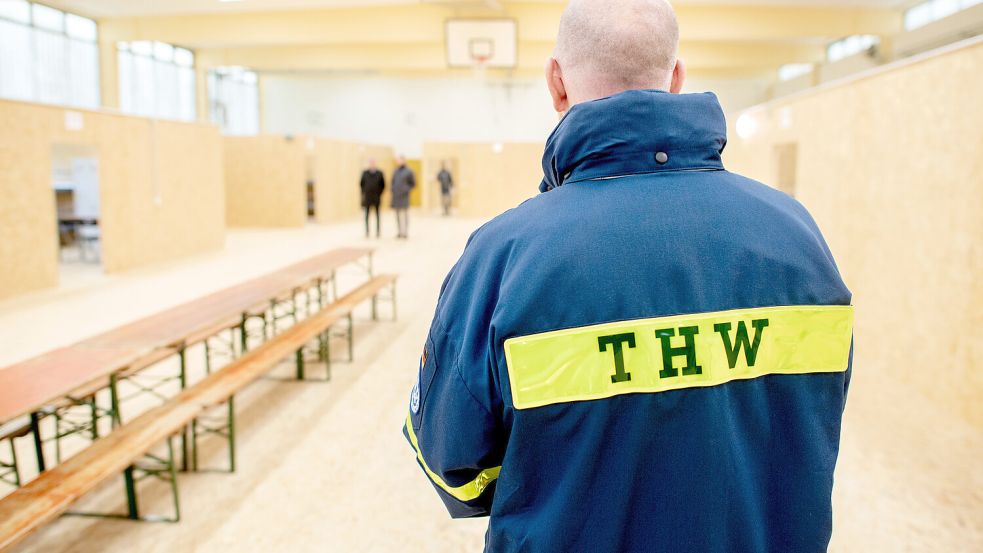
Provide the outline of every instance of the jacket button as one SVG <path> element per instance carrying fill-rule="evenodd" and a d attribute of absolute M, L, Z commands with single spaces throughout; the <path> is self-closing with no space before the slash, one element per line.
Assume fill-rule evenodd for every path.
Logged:
<path fill-rule="evenodd" d="M 669 158 L 668 154 L 664 152 L 658 152 L 655 156 L 656 161 L 660 164 L 665 164 L 668 162 Z"/>

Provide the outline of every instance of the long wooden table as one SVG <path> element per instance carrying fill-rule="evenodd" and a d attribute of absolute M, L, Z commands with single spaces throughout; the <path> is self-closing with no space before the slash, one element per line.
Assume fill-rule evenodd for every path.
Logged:
<path fill-rule="evenodd" d="M 321 284 L 330 280 L 334 285 L 337 268 L 365 259 L 371 276 L 371 249 L 345 248 L 331 251 L 288 266 L 271 273 L 186 303 L 84 340 L 0 370 L 0 424 L 25 416 L 31 416 L 39 472 L 45 469 L 41 435 L 38 423 L 46 407 L 82 389 L 107 388 L 113 376 L 136 367 L 144 367 L 183 350 L 185 346 L 204 339 L 225 325 L 234 325 L 258 307 L 269 304 L 315 284 L 321 291 Z"/>

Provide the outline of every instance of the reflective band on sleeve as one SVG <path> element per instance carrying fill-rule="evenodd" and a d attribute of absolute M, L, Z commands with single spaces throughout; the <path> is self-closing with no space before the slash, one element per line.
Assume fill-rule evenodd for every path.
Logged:
<path fill-rule="evenodd" d="M 416 452 L 418 461 L 430 479 L 438 486 L 456 499 L 463 502 L 471 501 L 478 498 L 491 483 L 499 477 L 501 466 L 483 470 L 479 473 L 475 479 L 463 485 L 455 487 L 445 482 L 440 476 L 433 472 L 427 464 L 420 449 L 412 424 L 411 418 L 408 414 L 405 425 L 412 446 Z"/>
<path fill-rule="evenodd" d="M 833 373 L 846 371 L 852 342 L 853 308 L 849 306 L 788 306 L 747 309 L 624 321 L 562 330 L 509 339 L 504 344 L 513 401 L 515 409 L 526 409 L 559 403 L 601 399 L 630 393 L 655 393 L 685 388 L 716 386 L 735 380 L 742 380 L 777 374 Z"/>

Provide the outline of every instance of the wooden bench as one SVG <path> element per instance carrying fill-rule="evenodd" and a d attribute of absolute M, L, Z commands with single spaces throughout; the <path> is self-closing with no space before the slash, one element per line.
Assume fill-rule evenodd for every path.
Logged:
<path fill-rule="evenodd" d="M 183 391 L 179 395 L 127 422 L 76 455 L 46 472 L 0 500 L 0 552 L 13 546 L 68 510 L 71 505 L 87 493 L 120 473 L 124 475 L 127 500 L 127 515 L 101 515 L 147 520 L 180 521 L 180 507 L 173 439 L 209 410 L 224 404 L 228 405 L 228 429 L 230 468 L 235 469 L 234 397 L 240 391 L 275 368 L 285 359 L 295 356 L 298 363 L 297 378 L 303 378 L 303 350 L 308 343 L 329 333 L 334 325 L 344 319 L 348 321 L 349 346 L 352 342 L 352 312 L 362 302 L 371 299 L 373 304 L 373 320 L 377 318 L 377 303 L 383 290 L 390 288 L 395 319 L 395 275 L 380 275 L 321 310 Z M 135 486 L 138 476 L 135 472 L 156 476 L 170 483 L 175 511 L 173 518 L 140 517 Z M 167 444 L 167 457 L 152 456 L 150 452 L 162 442 Z M 145 464 L 145 457 L 152 460 L 151 465 Z"/>
<path fill-rule="evenodd" d="M 47 466 L 44 451 L 45 442 L 55 441 L 56 455 L 60 455 L 60 438 L 74 435 L 97 438 L 101 419 L 110 418 L 114 427 L 122 419 L 119 402 L 126 399 L 117 395 L 116 384 L 127 379 L 134 385 L 135 393 L 170 396 L 169 387 L 176 382 L 182 390 L 188 383 L 186 348 L 201 343 L 205 345 L 206 372 L 210 367 L 209 339 L 215 333 L 232 329 L 227 358 L 232 359 L 245 350 L 252 335 L 268 339 L 265 310 L 278 308 L 295 322 L 298 318 L 298 293 L 305 299 L 308 315 L 326 304 L 330 293 L 337 299 L 337 271 L 343 266 L 354 264 L 372 274 L 372 250 L 364 247 L 335 249 L 124 325 L 68 346 L 61 347 L 0 370 L 0 424 L 26 417 L 30 419 L 38 471 L 43 472 Z M 170 378 L 143 374 L 143 370 L 172 356 L 179 358 L 179 371 Z M 47 439 L 41 436 L 41 419 L 55 417 L 54 435 Z M 262 334 L 246 332 L 252 318 L 264 318 Z M 103 390 L 109 390 L 108 406 L 99 405 L 97 395 Z"/>

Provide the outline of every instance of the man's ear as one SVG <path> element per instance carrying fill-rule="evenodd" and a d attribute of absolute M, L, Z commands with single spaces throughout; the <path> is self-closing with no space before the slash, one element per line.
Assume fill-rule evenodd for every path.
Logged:
<path fill-rule="evenodd" d="M 686 68 L 682 59 L 678 59 L 673 70 L 672 79 L 670 86 L 670 92 L 674 94 L 679 94 L 682 90 L 685 82 L 686 74 Z"/>
<path fill-rule="evenodd" d="M 545 68 L 545 74 L 547 85 L 553 101 L 554 110 L 558 113 L 562 113 L 567 112 L 570 106 L 562 76 L 562 71 L 560 66 L 556 59 L 551 57 L 547 60 Z"/>

